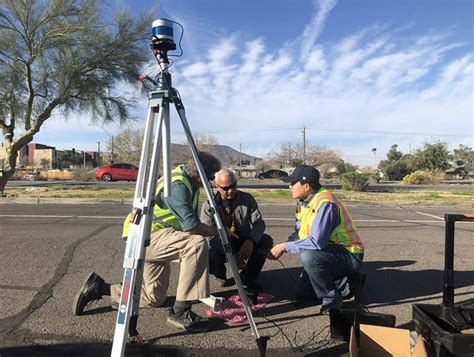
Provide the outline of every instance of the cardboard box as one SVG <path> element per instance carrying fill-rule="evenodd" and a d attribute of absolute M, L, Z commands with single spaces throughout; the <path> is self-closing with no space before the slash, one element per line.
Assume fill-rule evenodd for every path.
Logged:
<path fill-rule="evenodd" d="M 360 324 L 360 335 L 359 346 L 357 346 L 356 335 L 354 328 L 352 328 L 349 345 L 350 357 L 427 357 L 428 355 L 421 337 L 418 337 L 413 352 L 410 351 L 410 331 L 405 329 L 394 328 L 371 325 Z"/>

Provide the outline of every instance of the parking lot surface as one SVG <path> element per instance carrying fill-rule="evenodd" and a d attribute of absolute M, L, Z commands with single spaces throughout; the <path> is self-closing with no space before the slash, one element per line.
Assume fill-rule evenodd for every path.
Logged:
<path fill-rule="evenodd" d="M 109 356 L 115 327 L 116 311 L 111 309 L 106 298 L 89 308 L 84 316 L 73 316 L 71 306 L 75 295 L 90 271 L 96 271 L 109 282 L 120 282 L 122 278 L 122 263 L 125 244 L 120 238 L 122 221 L 132 206 L 125 204 L 96 203 L 76 205 L 66 204 L 0 204 L 0 233 L 2 244 L 0 264 L 1 279 L 0 288 L 0 356 Z M 472 213 L 472 205 L 458 206 L 435 205 L 373 204 L 349 201 L 346 205 L 361 233 L 366 250 L 363 269 L 367 274 L 367 281 L 360 302 L 370 311 L 396 315 L 397 326 L 412 328 L 412 303 L 424 303 L 436 304 L 441 302 L 444 262 L 445 213 Z M 297 255 L 286 254 L 278 261 L 267 261 L 260 279 L 267 293 L 273 296 L 266 308 L 256 313 L 255 318 L 260 335 L 270 337 L 266 356 L 338 356 L 346 352 L 347 345 L 339 341 L 332 340 L 329 331 L 329 317 L 319 315 L 319 306 L 294 307 L 294 283 L 301 270 Z M 140 310 L 138 330 L 149 345 L 153 356 L 258 356 L 256 345 L 247 325 L 229 326 L 216 320 L 213 331 L 202 334 L 186 334 L 165 324 L 165 308 L 173 304 L 179 267 L 174 263 L 166 307 Z M 473 241 L 474 223 L 456 223 L 455 240 L 455 266 L 454 281 L 456 302 L 474 300 L 474 258 Z M 280 204 L 261 202 L 260 206 L 269 233 L 276 243 L 285 241 L 293 228 L 294 203 Z M 211 288 L 214 295 L 227 297 L 235 292 L 235 287 L 221 288 L 211 278 Z M 128 346 L 127 355 L 142 355 L 137 346 Z M 206 306 L 196 303 L 195 310 L 202 315 Z M 355 307 L 353 302 L 345 307 Z"/>

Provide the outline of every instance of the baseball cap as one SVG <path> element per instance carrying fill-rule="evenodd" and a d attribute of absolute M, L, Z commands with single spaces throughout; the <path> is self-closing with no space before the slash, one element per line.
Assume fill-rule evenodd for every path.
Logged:
<path fill-rule="evenodd" d="M 319 183 L 320 174 L 318 170 L 311 166 L 307 165 L 300 165 L 295 168 L 290 176 L 282 178 L 282 181 L 287 182 L 303 181 L 309 183 L 315 183 L 313 184 Z"/>

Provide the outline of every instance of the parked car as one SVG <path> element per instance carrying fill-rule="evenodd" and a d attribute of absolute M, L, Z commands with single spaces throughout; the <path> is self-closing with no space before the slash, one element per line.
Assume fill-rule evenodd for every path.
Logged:
<path fill-rule="evenodd" d="M 97 179 L 102 180 L 106 182 L 122 180 L 133 181 L 137 180 L 138 171 L 138 167 L 127 163 L 115 163 L 107 165 L 101 167 L 96 171 L 95 175 Z"/>
<path fill-rule="evenodd" d="M 282 170 L 276 169 L 272 169 L 261 173 L 259 173 L 255 176 L 260 179 L 273 178 L 278 178 L 287 177 L 289 176 L 288 173 Z"/>
<path fill-rule="evenodd" d="M 24 180 L 33 181 L 37 181 L 46 179 L 44 177 L 40 176 L 40 174 L 36 172 L 31 172 L 22 177 Z"/>

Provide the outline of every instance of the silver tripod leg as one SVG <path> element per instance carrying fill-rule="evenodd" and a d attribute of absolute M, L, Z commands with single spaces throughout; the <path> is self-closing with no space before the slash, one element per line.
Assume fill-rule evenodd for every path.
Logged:
<path fill-rule="evenodd" d="M 151 92 L 149 96 L 149 109 L 141 155 L 139 172 L 135 192 L 132 215 L 124 261 L 124 274 L 118 313 L 111 355 L 114 357 L 123 356 L 128 335 L 140 339 L 136 328 L 137 324 L 145 253 L 145 247 L 149 244 L 151 227 L 158 175 L 161 142 L 163 141 L 164 196 L 170 196 L 170 149 L 169 106 L 170 100 L 174 102 L 184 128 L 195 161 L 208 198 L 214 213 L 213 215 L 229 262 L 231 267 L 252 333 L 257 343 L 261 356 L 265 356 L 266 344 L 269 337 L 260 337 L 253 317 L 251 307 L 244 290 L 243 286 L 229 243 L 226 230 L 217 211 L 211 188 L 207 179 L 186 119 L 183 105 L 180 99 L 174 94 L 172 100 L 170 97 L 174 92 L 167 83 L 166 90 L 162 85 L 161 90 Z M 159 118 L 158 124 L 155 129 L 153 142 L 153 130 L 157 111 Z M 163 78 L 171 83 L 170 79 L 164 78 L 168 75 L 165 67 L 162 72 Z"/>
<path fill-rule="evenodd" d="M 123 266 L 124 272 L 121 293 L 111 356 L 123 356 L 128 336 L 137 336 L 136 328 L 143 275 L 143 268 L 145 253 L 145 248 L 148 244 L 150 237 L 151 226 L 153 215 L 153 204 L 158 180 L 161 139 L 161 134 L 163 123 L 169 123 L 169 101 L 157 92 L 152 92 L 150 95 L 148 115 L 145 130 L 140 162 L 140 169 L 138 174 L 133 205 L 133 210 Z M 159 120 L 154 132 L 155 117 L 158 113 Z"/>
<path fill-rule="evenodd" d="M 177 111 L 180 118 L 195 161 L 208 199 L 213 213 L 213 217 L 217 227 L 225 253 L 235 280 L 241 300 L 242 301 L 252 334 L 256 341 L 261 355 L 265 356 L 266 344 L 269 337 L 260 337 L 254 320 L 250 304 L 244 289 L 236 263 L 231 248 L 228 238 L 228 234 L 223 224 L 216 205 L 210 184 L 206 176 L 204 169 L 200 160 L 199 155 L 186 118 L 184 106 L 179 98 L 175 97 L 173 100 Z"/>

